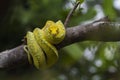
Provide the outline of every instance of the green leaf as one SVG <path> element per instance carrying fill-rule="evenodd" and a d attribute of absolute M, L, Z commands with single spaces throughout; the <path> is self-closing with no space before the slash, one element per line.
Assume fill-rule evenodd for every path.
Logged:
<path fill-rule="evenodd" d="M 81 58 L 83 52 L 82 51 L 82 50 L 78 44 L 76 43 L 77 44 L 73 44 L 64 48 L 64 49 L 73 59 L 77 60 Z"/>
<path fill-rule="evenodd" d="M 113 0 L 103 0 L 103 10 L 105 14 L 105 15 L 109 16 L 110 19 L 114 20 L 117 16 L 114 8 L 113 7 Z"/>
<path fill-rule="evenodd" d="M 77 0 L 75 1 L 80 2 L 81 5 L 84 1 L 85 0 L 83 0 Z"/>

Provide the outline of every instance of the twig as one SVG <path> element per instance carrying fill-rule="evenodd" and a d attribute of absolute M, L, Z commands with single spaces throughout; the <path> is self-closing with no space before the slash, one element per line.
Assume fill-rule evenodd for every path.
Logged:
<path fill-rule="evenodd" d="M 72 15 L 75 10 L 80 3 L 79 0 L 78 2 L 76 2 L 75 6 L 74 6 L 72 10 L 71 8 L 71 10 L 67 16 L 65 21 L 64 24 L 65 28 L 66 28 Z"/>

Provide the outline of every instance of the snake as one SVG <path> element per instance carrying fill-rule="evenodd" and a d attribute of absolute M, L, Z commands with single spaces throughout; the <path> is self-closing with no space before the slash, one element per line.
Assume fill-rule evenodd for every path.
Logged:
<path fill-rule="evenodd" d="M 45 25 L 42 29 L 38 28 L 36 28 L 32 31 L 34 32 L 28 31 L 25 37 L 26 39 L 26 45 L 24 47 L 25 52 L 27 53 L 29 63 L 34 65 L 37 69 L 46 69 L 50 67 L 56 63 L 59 57 L 58 52 L 58 51 L 54 45 L 58 44 L 63 41 L 64 38 L 66 33 L 65 28 L 61 20 L 59 20 L 56 22 L 49 20 L 48 20 Z"/>

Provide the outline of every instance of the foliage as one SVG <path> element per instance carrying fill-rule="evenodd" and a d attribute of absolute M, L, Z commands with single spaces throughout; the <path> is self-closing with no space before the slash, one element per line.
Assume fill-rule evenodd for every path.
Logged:
<path fill-rule="evenodd" d="M 119 65 L 120 63 L 119 58 L 119 53 L 120 53 L 119 49 L 120 47 L 119 42 L 94 42 L 86 41 L 84 42 L 76 43 L 66 47 L 59 51 L 60 58 L 56 65 L 49 69 L 44 71 L 38 71 L 33 68 L 32 69 L 22 68 L 8 72 L 7 74 L 3 71 L 0 72 L 1 74 L 1 79 L 18 80 L 20 79 L 25 80 L 27 79 L 32 80 L 80 80 L 118 80 L 120 79 L 119 74 Z M 64 22 L 65 19 L 74 2 L 69 0 L 11 0 L 10 5 L 6 8 L 6 11 L 4 11 L 4 15 L 0 15 L 0 16 L 4 16 L 0 18 L 0 27 L 1 25 L 0 32 L 0 51 L 10 48 L 14 47 L 22 43 L 23 36 L 26 34 L 26 31 L 31 30 L 31 31 L 36 27 L 41 27 L 45 24 L 46 20 L 51 20 L 56 21 L 60 19 Z M 119 14 L 119 10 L 114 7 L 113 4 L 114 0 L 85 0 L 80 8 L 77 9 L 70 21 L 69 26 L 71 27 L 75 25 L 79 25 L 81 23 L 86 23 L 95 19 L 98 13 L 95 7 L 98 6 L 101 8 L 101 12 L 103 11 L 104 15 L 110 17 L 110 19 L 115 21 L 119 20 L 120 15 Z M 5 4 L 1 6 L 4 8 L 7 4 Z M 86 4 L 86 7 L 82 6 Z M 11 75 L 13 74 L 11 73 L 15 74 L 17 75 Z"/>

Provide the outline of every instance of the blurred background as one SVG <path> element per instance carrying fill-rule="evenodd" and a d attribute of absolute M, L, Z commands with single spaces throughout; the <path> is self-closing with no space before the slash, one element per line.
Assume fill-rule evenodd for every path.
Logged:
<path fill-rule="evenodd" d="M 21 68 L 10 71 L 0 71 L 0 79 L 3 80 L 56 80 L 120 80 L 120 70 L 119 72 L 120 57 L 119 52 L 120 54 L 120 43 L 118 42 L 103 42 L 87 41 L 83 41 L 85 42 L 81 42 L 70 45 L 65 47 L 59 51 L 59 59 L 57 63 L 52 67 L 44 71 L 39 71 L 34 68 L 27 68 L 21 67 Z M 22 40 L 24 37 L 27 31 L 31 31 L 36 27 L 38 27 L 42 28 L 47 20 L 52 20 L 54 21 L 61 20 L 64 22 L 67 15 L 75 3 L 75 0 L 1 0 L 0 3 L 0 51 L 4 51 L 4 50 L 13 48 L 23 43 Z M 120 20 L 120 0 L 85 0 L 80 7 L 79 5 L 77 9 L 73 15 L 68 26 L 68 27 L 72 27 L 80 24 L 89 23 L 93 21 L 101 18 L 105 16 L 108 16 L 112 21 L 119 22 Z"/>

